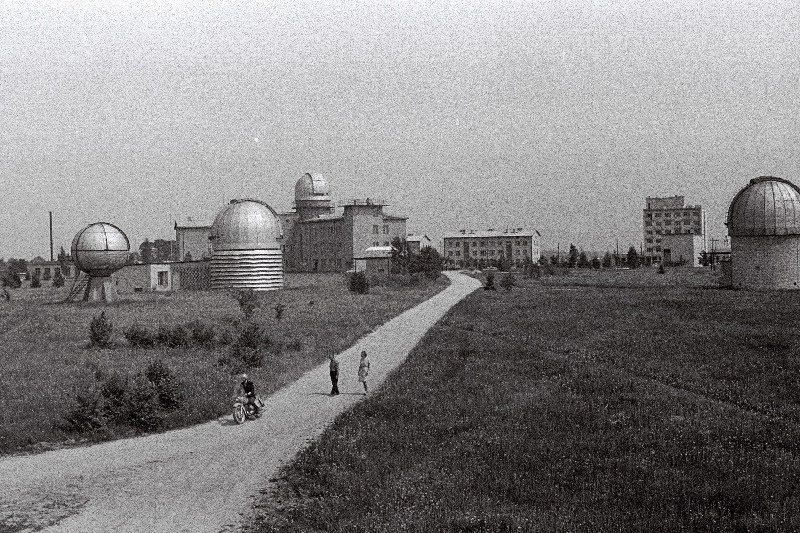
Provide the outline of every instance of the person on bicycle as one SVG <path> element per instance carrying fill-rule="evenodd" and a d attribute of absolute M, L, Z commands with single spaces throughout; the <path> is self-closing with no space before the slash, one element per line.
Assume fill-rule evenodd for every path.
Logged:
<path fill-rule="evenodd" d="M 255 391 L 255 387 L 252 381 L 249 379 L 247 374 L 242 374 L 242 380 L 239 386 L 238 391 L 239 394 L 244 394 L 247 400 L 247 403 L 253 406 L 255 415 L 259 417 L 260 411 L 260 406 Z"/>

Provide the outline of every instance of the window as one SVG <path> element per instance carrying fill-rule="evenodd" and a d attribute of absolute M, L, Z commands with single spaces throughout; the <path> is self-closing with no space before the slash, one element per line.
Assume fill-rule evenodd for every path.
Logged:
<path fill-rule="evenodd" d="M 490 251 L 489 255 L 494 256 L 495 254 L 495 250 L 490 250 Z"/>
<path fill-rule="evenodd" d="M 648 227 L 652 226 L 652 222 L 648 221 L 646 223 L 645 221 L 645 226 Z"/>
<path fill-rule="evenodd" d="M 662 217 L 661 216 L 661 213 L 655 213 L 655 217 L 658 218 Z"/>
<path fill-rule="evenodd" d="M 385 234 L 389 234 L 389 225 L 385 224 L 383 226 L 383 233 Z"/>
<path fill-rule="evenodd" d="M 373 234 L 378 234 L 379 232 L 379 226 L 377 225 L 373 225 Z"/>
<path fill-rule="evenodd" d="M 158 272 L 158 285 L 161 286 L 168 286 L 169 282 L 169 272 L 167 271 L 162 271 Z"/>
<path fill-rule="evenodd" d="M 486 246 L 486 242 L 485 241 L 481 241 L 480 244 L 481 247 L 485 247 Z"/>
<path fill-rule="evenodd" d="M 665 213 L 664 216 L 665 218 L 669 218 L 671 217 L 671 213 L 669 212 Z"/>
<path fill-rule="evenodd" d="M 648 253 L 652 253 L 653 249 L 653 247 L 647 247 L 646 250 Z"/>
<path fill-rule="evenodd" d="M 456 250 L 455 254 L 456 256 L 460 256 L 460 250 Z"/>
<path fill-rule="evenodd" d="M 652 213 L 646 213 L 645 216 L 645 218 L 652 218 Z"/>
<path fill-rule="evenodd" d="M 482 256 L 486 256 L 486 250 L 481 250 L 480 255 Z"/>

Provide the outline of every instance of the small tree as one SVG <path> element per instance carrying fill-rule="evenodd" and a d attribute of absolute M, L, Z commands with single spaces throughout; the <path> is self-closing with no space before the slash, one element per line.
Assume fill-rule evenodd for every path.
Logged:
<path fill-rule="evenodd" d="M 568 268 L 573 268 L 576 266 L 578 259 L 578 253 L 577 249 L 574 244 L 570 244 L 570 246 L 567 264 Z"/>
<path fill-rule="evenodd" d="M 351 274 L 349 281 L 349 291 L 359 294 L 364 294 L 368 293 L 369 289 L 369 282 L 366 275 L 365 271 L 358 271 Z"/>
<path fill-rule="evenodd" d="M 634 246 L 630 246 L 627 254 L 626 261 L 628 267 L 634 269 L 639 266 L 639 256 Z"/>
<path fill-rule="evenodd" d="M 612 257 L 611 253 L 607 251 L 604 255 L 602 261 L 602 267 L 605 268 L 610 268 L 612 265 Z"/>
<path fill-rule="evenodd" d="M 111 338 L 113 330 L 113 323 L 111 319 L 106 317 L 104 310 L 99 315 L 93 318 L 90 323 L 90 345 L 103 348 L 111 346 Z"/>
<path fill-rule="evenodd" d="M 500 286 L 508 292 L 516 285 L 516 279 L 513 274 L 507 272 L 502 278 L 500 282 Z"/>
<path fill-rule="evenodd" d="M 57 268 L 55 274 L 53 278 L 52 285 L 54 287 L 63 287 L 65 283 L 65 279 L 62 273 L 61 268 Z"/>
<path fill-rule="evenodd" d="M 601 267 L 601 260 L 597 257 L 595 255 L 591 261 L 591 267 L 594 269 L 600 269 Z"/>
<path fill-rule="evenodd" d="M 494 272 L 490 271 L 486 273 L 486 283 L 484 287 L 484 290 L 496 290 L 495 283 L 494 285 L 495 276 Z"/>
<path fill-rule="evenodd" d="M 276 320 L 280 321 L 287 306 L 281 303 L 277 303 L 274 307 Z"/>
<path fill-rule="evenodd" d="M 589 261 L 587 255 L 585 251 L 581 251 L 578 258 L 577 267 L 580 268 L 587 268 L 590 266 Z"/>
<path fill-rule="evenodd" d="M 40 278 L 38 274 L 34 274 L 31 279 L 31 282 L 30 287 L 33 288 L 39 288 L 41 287 L 41 283 Z"/>
<path fill-rule="evenodd" d="M 251 320 L 257 308 L 260 307 L 260 301 L 255 291 L 251 289 L 241 290 L 234 293 L 234 297 L 237 301 L 246 320 Z"/>
<path fill-rule="evenodd" d="M 428 246 L 422 248 L 416 262 L 418 268 L 427 278 L 434 279 L 438 278 L 441 274 L 443 263 L 441 255 L 435 248 Z"/>

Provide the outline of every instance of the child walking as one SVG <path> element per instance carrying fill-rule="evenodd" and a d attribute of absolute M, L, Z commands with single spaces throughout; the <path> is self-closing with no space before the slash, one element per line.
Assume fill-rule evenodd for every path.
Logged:
<path fill-rule="evenodd" d="M 370 366 L 370 362 L 366 351 L 361 351 L 361 358 L 358 371 L 358 375 L 359 381 L 363 383 L 364 391 L 364 395 L 366 395 L 368 391 L 368 387 L 367 380 Z"/>

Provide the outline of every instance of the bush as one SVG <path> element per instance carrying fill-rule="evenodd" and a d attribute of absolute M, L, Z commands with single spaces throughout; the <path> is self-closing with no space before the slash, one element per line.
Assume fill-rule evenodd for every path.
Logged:
<path fill-rule="evenodd" d="M 201 345 L 210 345 L 214 340 L 216 333 L 213 325 L 207 324 L 199 320 L 195 320 L 188 323 L 186 327 L 191 333 L 191 336 L 194 342 Z"/>
<path fill-rule="evenodd" d="M 246 320 L 250 320 L 253 316 L 255 311 L 260 305 L 261 303 L 256 292 L 251 289 L 246 290 L 241 290 L 234 293 L 234 297 L 237 301 Z"/>
<path fill-rule="evenodd" d="M 111 346 L 111 338 L 113 330 L 113 324 L 112 320 L 106 317 L 104 311 L 90 321 L 90 345 L 103 348 Z"/>
<path fill-rule="evenodd" d="M 106 420 L 104 414 L 103 396 L 96 389 L 85 389 L 75 393 L 75 400 L 77 405 L 64 416 L 64 424 L 61 426 L 68 431 L 73 431 L 81 433 L 96 432 L 105 429 L 106 425 Z"/>
<path fill-rule="evenodd" d="M 129 393 L 129 381 L 127 377 L 115 372 L 104 380 L 100 389 L 100 393 L 103 399 L 103 414 L 106 419 L 114 421 L 123 421 L 126 414 L 126 400 Z"/>
<path fill-rule="evenodd" d="M 156 339 L 154 334 L 149 329 L 142 325 L 135 324 L 125 329 L 123 333 L 130 346 L 141 348 L 146 348 L 154 346 Z"/>
<path fill-rule="evenodd" d="M 486 283 L 484 287 L 484 290 L 496 290 L 496 288 L 494 284 L 495 275 L 493 271 L 488 271 L 486 274 Z"/>
<path fill-rule="evenodd" d="M 35 274 L 31 279 L 30 288 L 40 288 L 41 286 L 41 282 L 39 277 L 40 276 Z"/>
<path fill-rule="evenodd" d="M 170 412 L 178 408 L 183 402 L 183 393 L 182 388 L 172 372 L 161 360 L 156 359 L 149 364 L 144 374 L 147 380 L 155 386 L 157 394 L 159 407 L 164 410 Z"/>
<path fill-rule="evenodd" d="M 55 270 L 57 271 L 56 272 L 53 278 L 52 285 L 52 287 L 57 287 L 55 288 L 63 287 L 65 283 L 65 279 L 62 273 L 60 268 Z"/>
<path fill-rule="evenodd" d="M 240 333 L 238 338 L 231 348 L 228 358 L 221 358 L 220 363 L 234 366 L 236 371 L 245 368 L 259 367 L 263 364 L 264 348 L 271 346 L 271 341 L 259 325 L 252 322 L 247 322 L 244 326 Z"/>
<path fill-rule="evenodd" d="M 274 306 L 276 320 L 280 321 L 284 312 L 287 306 L 281 303 L 279 303 Z"/>
<path fill-rule="evenodd" d="M 516 284 L 516 280 L 513 274 L 509 273 L 504 275 L 500 282 L 500 286 L 506 290 L 506 291 L 510 291 Z"/>
<path fill-rule="evenodd" d="M 21 287 L 22 283 L 18 275 L 12 272 L 6 272 L 3 276 L 0 285 L 7 287 L 16 289 Z"/>
<path fill-rule="evenodd" d="M 134 380 L 129 392 L 126 413 L 126 420 L 135 428 L 142 431 L 151 431 L 157 429 L 161 426 L 163 419 L 163 414 L 160 408 L 159 401 L 159 394 L 154 384 L 142 375 L 138 375 Z"/>
<path fill-rule="evenodd" d="M 182 325 L 168 326 L 163 324 L 159 326 L 156 338 L 159 344 L 172 348 L 184 346 L 188 345 L 190 340 L 189 332 Z"/>
<path fill-rule="evenodd" d="M 369 289 L 369 282 L 366 275 L 364 271 L 359 271 L 351 274 L 349 282 L 349 291 L 359 294 L 364 294 L 368 293 Z"/>

